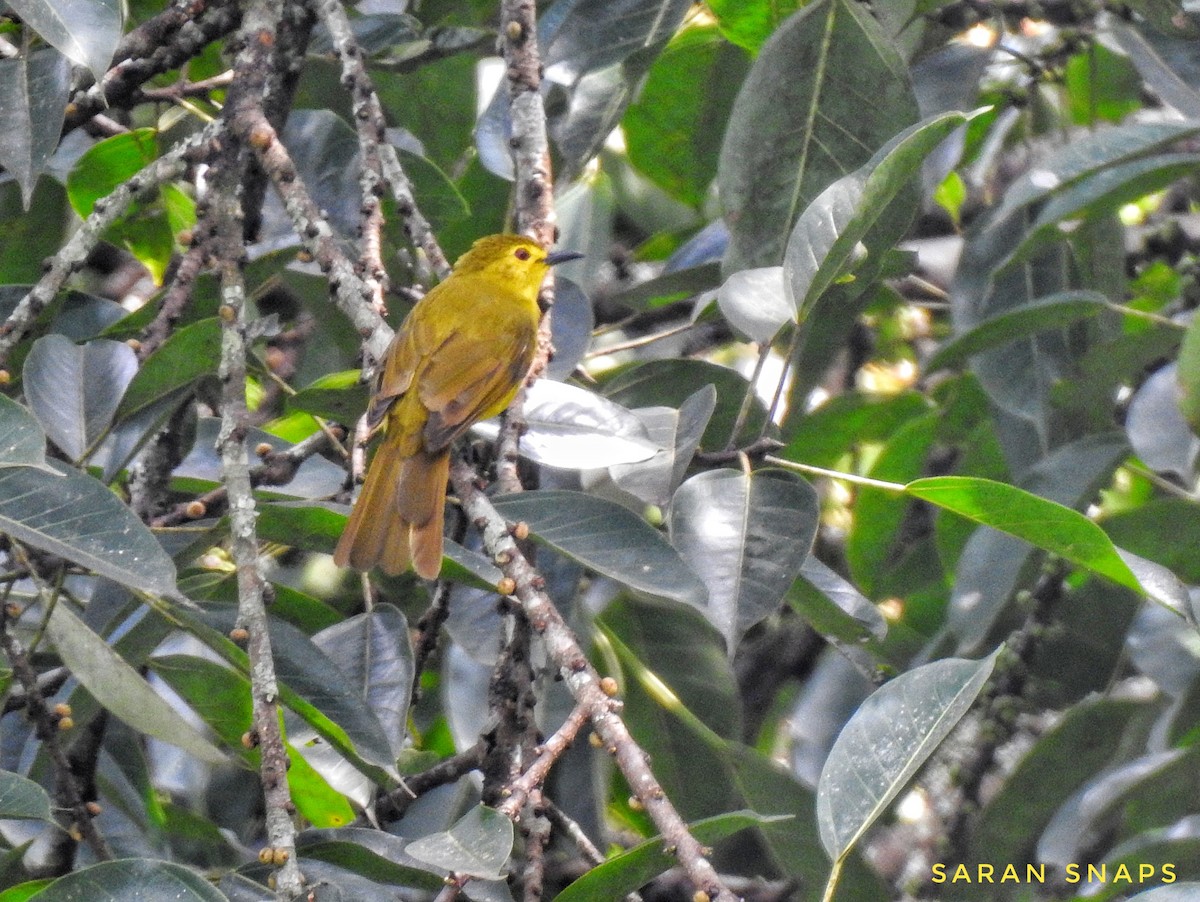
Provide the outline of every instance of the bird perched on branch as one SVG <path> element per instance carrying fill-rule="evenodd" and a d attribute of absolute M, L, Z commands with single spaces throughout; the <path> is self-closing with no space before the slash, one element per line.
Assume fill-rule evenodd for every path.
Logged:
<path fill-rule="evenodd" d="M 497 415 L 508 406 L 527 374 L 535 354 L 540 312 L 536 297 L 549 266 L 582 256 L 571 252 L 548 253 L 539 243 L 521 236 L 503 234 L 480 238 L 457 262 L 449 278 L 429 291 L 414 307 L 391 342 L 379 367 L 366 420 L 369 430 L 385 432 L 333 557 L 337 564 L 365 571 L 377 565 L 387 574 L 398 574 L 411 565 L 423 578 L 436 579 L 442 563 L 444 508 L 451 444 L 476 422 Z"/>

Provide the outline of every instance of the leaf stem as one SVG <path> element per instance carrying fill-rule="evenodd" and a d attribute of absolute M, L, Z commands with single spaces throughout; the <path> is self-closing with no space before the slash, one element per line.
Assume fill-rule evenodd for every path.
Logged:
<path fill-rule="evenodd" d="M 849 473 L 827 469 L 815 466 L 792 461 L 772 455 L 768 455 L 763 459 L 774 465 L 812 475 L 823 476 L 844 481 L 862 486 L 900 494 L 907 492 L 907 486 L 903 484 L 874 479 Z"/>

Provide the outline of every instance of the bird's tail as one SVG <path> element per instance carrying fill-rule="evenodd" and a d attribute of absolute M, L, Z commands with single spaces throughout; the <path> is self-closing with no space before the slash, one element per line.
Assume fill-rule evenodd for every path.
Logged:
<path fill-rule="evenodd" d="M 448 451 L 431 454 L 421 451 L 406 457 L 398 444 L 384 439 L 371 463 L 358 500 L 352 511 L 334 554 L 335 564 L 366 571 L 377 565 L 390 576 L 401 573 L 412 563 L 417 573 L 425 579 L 436 579 L 441 567 L 444 505 L 449 461 Z"/>

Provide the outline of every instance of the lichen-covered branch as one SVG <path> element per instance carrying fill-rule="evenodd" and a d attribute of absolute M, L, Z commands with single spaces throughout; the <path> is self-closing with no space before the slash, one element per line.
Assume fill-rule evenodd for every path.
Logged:
<path fill-rule="evenodd" d="M 522 554 L 508 526 L 475 482 L 476 477 L 470 465 L 456 460 L 451 471 L 451 480 L 469 518 L 481 531 L 487 552 L 515 586 L 515 595 L 535 632 L 542 637 L 549 657 L 578 704 L 584 711 L 605 748 L 613 757 L 630 786 L 697 890 L 720 902 L 736 902 L 736 897 L 723 883 L 651 771 L 644 751 L 636 744 L 620 716 L 620 703 L 609 695 L 573 634 L 544 590 L 545 580 Z"/>

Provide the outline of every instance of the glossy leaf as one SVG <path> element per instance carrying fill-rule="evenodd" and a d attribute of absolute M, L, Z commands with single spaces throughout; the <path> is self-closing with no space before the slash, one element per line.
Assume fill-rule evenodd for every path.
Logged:
<path fill-rule="evenodd" d="M 788 600 L 812 625 L 814 629 L 827 636 L 832 636 L 843 642 L 861 642 L 869 639 L 882 640 L 887 633 L 887 624 L 877 608 L 848 581 L 810 554 L 805 560 L 800 572 L 800 578 L 789 591 Z"/>
<path fill-rule="evenodd" d="M 57 879 L 36 897 L 39 902 L 79 902 L 85 898 L 89 902 L 198 902 L 227 902 L 226 897 L 199 873 L 174 863 L 136 858 L 127 858 L 87 866 Z"/>
<path fill-rule="evenodd" d="M 1038 202 L 1097 171 L 1156 151 L 1195 134 L 1200 127 L 1193 123 L 1153 122 L 1133 122 L 1109 128 L 1100 129 L 1070 142 L 1038 162 L 1009 188 L 993 220 L 999 223 L 1019 207 Z"/>
<path fill-rule="evenodd" d="M 25 361 L 23 375 L 27 400 L 49 438 L 72 460 L 79 461 L 109 429 L 126 388 L 136 373 L 138 364 L 134 351 L 124 343 L 99 338 L 79 347 L 63 335 L 48 335 L 36 340 Z"/>
<path fill-rule="evenodd" d="M 579 286 L 566 277 L 555 277 L 555 300 L 551 322 L 554 353 L 545 373 L 549 379 L 564 380 L 570 377 L 584 358 L 591 344 L 594 319 L 591 301 Z"/>
<path fill-rule="evenodd" d="M 524 416 L 527 427 L 521 435 L 519 449 L 522 454 L 535 462 L 566 469 L 588 469 L 649 460 L 662 449 L 651 441 L 642 422 L 628 410 L 598 394 L 565 383 L 539 379 L 527 391 Z M 482 435 L 493 438 L 498 434 L 498 423 L 490 423 L 476 429 Z"/>
<path fill-rule="evenodd" d="M 641 843 L 608 859 L 565 888 L 556 898 L 562 902 L 589 902 L 600 899 L 621 899 L 674 865 L 676 859 L 667 851 L 665 842 L 660 836 Z M 792 818 L 764 816 L 751 811 L 739 811 L 708 818 L 689 824 L 689 833 L 704 845 L 711 845 L 742 830 L 771 823 L 786 824 Z"/>
<path fill-rule="evenodd" d="M 70 610 L 67 604 L 61 603 L 54 606 L 47 624 L 47 633 L 63 663 L 71 672 L 106 709 L 140 732 L 179 747 L 203 761 L 214 764 L 224 763 L 226 756 L 206 739 L 166 701 L 151 688 L 144 678 Z"/>
<path fill-rule="evenodd" d="M 943 344 L 924 364 L 925 371 L 930 372 L 959 365 L 975 353 L 1006 344 L 1017 338 L 1034 335 L 1040 332 L 1064 327 L 1083 319 L 1097 315 L 1109 307 L 1108 300 L 1101 293 L 1090 291 L 1069 291 L 1056 294 L 1013 307 L 976 325 Z"/>
<path fill-rule="evenodd" d="M 966 120 L 960 113 L 947 113 L 909 127 L 888 142 L 862 167 L 830 184 L 801 213 L 789 237 L 783 262 L 785 283 L 800 317 L 806 316 L 817 300 L 835 281 L 852 272 L 858 251 L 876 223 L 903 188 L 908 185 L 935 147 Z"/>
<path fill-rule="evenodd" d="M 58 145 L 70 90 L 70 65 L 66 58 L 54 49 L 45 49 L 38 52 L 0 61 L 0 166 L 15 178 L 20 186 L 23 205 L 28 209 L 36 183 Z"/>
<path fill-rule="evenodd" d="M 273 619 L 268 623 L 278 679 L 287 686 L 281 700 L 305 720 L 340 753 L 366 774 L 387 781 L 381 774 L 394 773 L 394 760 L 389 742 L 374 712 L 363 705 L 361 696 L 346 684 L 345 675 L 308 637 L 291 624 Z M 231 606 L 212 605 L 196 618 L 179 612 L 184 626 L 240 671 L 249 672 L 246 654 L 226 638 L 236 621 L 236 609 Z"/>
<path fill-rule="evenodd" d="M 407 854 L 421 861 L 461 874 L 485 880 L 501 879 L 504 875 L 502 870 L 513 848 L 514 832 L 512 821 L 494 809 L 479 805 L 469 811 L 447 831 L 422 837 L 409 843 L 406 849 Z"/>
<path fill-rule="evenodd" d="M 823 767 L 817 790 L 817 814 L 822 844 L 832 860 L 840 860 L 883 813 L 969 709 L 991 674 L 998 652 L 982 660 L 945 659 L 916 667 L 880 688 L 862 704 L 840 734 Z"/>
<path fill-rule="evenodd" d="M 705 361 L 686 359 L 672 359 L 646 362 L 627 370 L 605 386 L 605 396 L 628 407 L 664 406 L 679 407 L 697 391 L 710 384 L 717 392 L 717 402 L 701 443 L 704 449 L 723 448 L 728 440 L 748 387 L 747 380 L 734 370 Z M 765 408 L 761 400 L 755 397 L 741 437 L 756 437 L 766 418 Z"/>
<path fill-rule="evenodd" d="M 390 741 L 394 757 L 400 757 L 407 730 L 408 701 L 413 682 L 414 666 L 407 622 L 403 614 L 391 604 L 383 604 L 366 613 L 360 614 L 325 629 L 313 637 L 313 641 L 345 674 L 351 687 L 360 694 L 364 704 L 374 712 Z"/>
<path fill-rule="evenodd" d="M 0 467 L 19 466 L 46 467 L 45 450 L 45 436 L 37 421 L 25 407 L 0 394 Z"/>
<path fill-rule="evenodd" d="M 492 500 L 498 511 L 509 520 L 527 522 L 534 536 L 587 567 L 612 578 L 639 593 L 702 605 L 707 594 L 704 585 L 665 538 L 644 521 L 619 505 L 590 495 L 560 490 L 545 490 L 496 497 Z"/>
<path fill-rule="evenodd" d="M 74 62 L 88 68 L 98 82 L 111 62 L 121 35 L 122 23 L 122 8 L 117 0 L 13 0 L 8 5 L 45 40 Z"/>
<path fill-rule="evenodd" d="M 725 639 L 731 656 L 748 628 L 777 611 L 789 586 L 798 575 L 812 543 L 818 524 L 818 503 L 816 492 L 806 481 L 780 471 L 760 470 L 749 476 L 737 470 L 713 470 L 690 478 L 677 491 L 672 502 L 669 524 L 672 543 L 708 587 L 708 601 L 699 608 Z"/>
<path fill-rule="evenodd" d="M 322 376 L 287 399 L 286 405 L 289 409 L 300 410 L 341 423 L 353 423 L 364 413 L 368 405 L 370 390 L 362 381 L 360 371 L 348 370 Z"/>
<path fill-rule="evenodd" d="M 118 409 L 118 419 L 126 419 L 159 400 L 163 395 L 193 384 L 205 375 L 215 373 L 220 356 L 220 321 L 215 317 L 202 320 L 177 330 L 153 353 L 145 360 L 137 374 L 130 383 Z"/>
<path fill-rule="evenodd" d="M 879 147 L 917 119 L 917 107 L 903 63 L 874 19 L 860 5 L 839 0 L 817 0 L 787 19 L 763 46 L 743 84 L 727 126 L 718 169 L 720 195 L 732 236 L 725 271 L 781 264 L 786 243 L 798 216 L 830 183 L 862 166 Z M 839 124 L 848 121 L 858 124 L 851 134 Z"/>
<path fill-rule="evenodd" d="M 736 271 L 722 285 L 717 296 L 717 302 L 727 322 L 758 344 L 770 342 L 784 325 L 794 320 L 796 311 L 784 284 L 783 268 L 777 266 Z"/>
<path fill-rule="evenodd" d="M 908 494 L 1029 542 L 1128 588 L 1175 608 L 1179 605 L 1178 595 L 1174 588 L 1168 591 L 1154 581 L 1140 582 L 1123 556 L 1096 523 L 1076 511 L 1011 485 L 973 477 L 932 477 L 911 482 L 905 489 Z"/>
<path fill-rule="evenodd" d="M 0 530 L 19 541 L 67 559 L 88 570 L 132 588 L 167 597 L 175 592 L 175 566 L 146 526 L 111 492 L 94 478 L 60 464 L 51 464 L 55 474 L 30 467 L 0 468 Z"/>
<path fill-rule="evenodd" d="M 618 486 L 646 502 L 665 507 L 674 491 L 682 481 L 697 449 L 715 408 L 717 396 L 714 388 L 709 384 L 684 401 L 678 410 L 663 407 L 643 408 L 633 411 L 646 427 L 650 440 L 663 449 L 648 461 L 612 466 L 609 473 Z"/>
<path fill-rule="evenodd" d="M 0 819 L 31 819 L 54 823 L 50 798 L 45 789 L 35 782 L 10 771 L 0 771 Z"/>
<path fill-rule="evenodd" d="M 412 857 L 405 851 L 408 844 L 405 839 L 383 831 L 357 827 L 347 827 L 339 830 L 307 830 L 297 838 L 297 852 L 305 859 L 328 862 L 380 883 L 399 885 L 428 890 L 436 890 L 444 886 L 440 868 L 435 873 L 427 864 Z"/>

